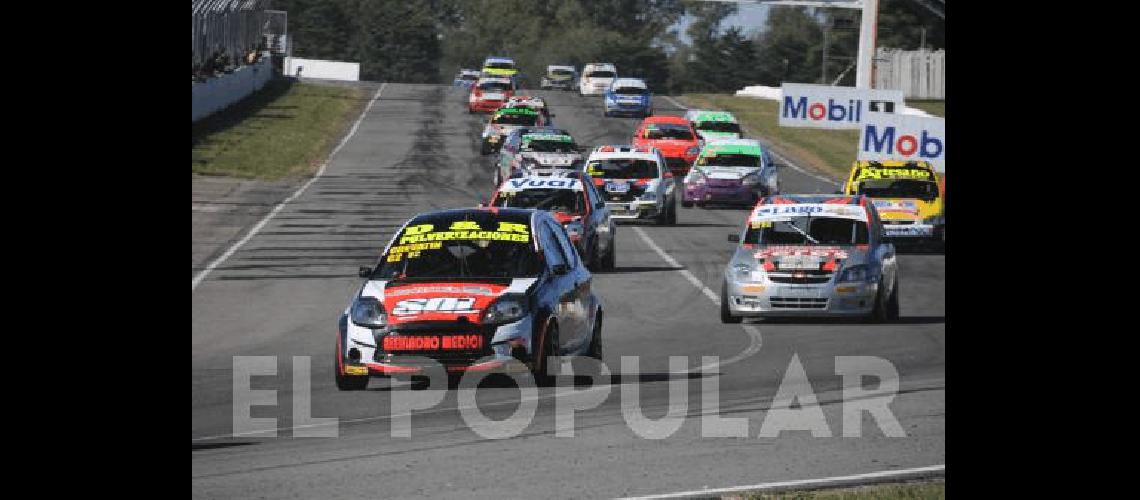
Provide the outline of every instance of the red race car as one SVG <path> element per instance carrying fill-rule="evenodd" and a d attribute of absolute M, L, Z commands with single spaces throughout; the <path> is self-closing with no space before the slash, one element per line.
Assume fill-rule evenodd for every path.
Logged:
<path fill-rule="evenodd" d="M 659 149 L 665 158 L 669 169 L 678 178 L 687 174 L 692 163 L 697 158 L 703 143 L 689 121 L 682 117 L 657 115 L 645 118 L 637 128 L 631 142 L 636 147 L 649 147 Z"/>
<path fill-rule="evenodd" d="M 482 77 L 472 88 L 468 102 L 469 113 L 473 114 L 477 112 L 493 112 L 503 106 L 517 91 L 517 87 L 513 79 L 508 77 Z"/>

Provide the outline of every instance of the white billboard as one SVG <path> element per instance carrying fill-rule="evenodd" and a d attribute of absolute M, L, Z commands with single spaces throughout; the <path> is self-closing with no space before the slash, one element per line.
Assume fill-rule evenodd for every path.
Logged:
<path fill-rule="evenodd" d="M 296 76 L 302 78 L 312 78 L 351 81 L 359 81 L 360 69 L 360 64 L 355 62 L 321 60 L 285 57 L 284 71 L 286 76 Z"/>
<path fill-rule="evenodd" d="M 858 160 L 923 160 L 932 163 L 938 172 L 944 173 L 946 145 L 945 136 L 945 119 L 940 117 L 924 117 L 889 113 L 869 112 L 863 117 L 858 146 Z"/>
<path fill-rule="evenodd" d="M 778 125 L 784 127 L 820 128 L 831 129 L 858 129 L 869 112 L 877 111 L 890 113 L 901 112 L 904 107 L 904 96 L 902 90 L 858 89 L 853 87 L 784 83 L 781 87 L 782 95 L 779 112 Z"/>

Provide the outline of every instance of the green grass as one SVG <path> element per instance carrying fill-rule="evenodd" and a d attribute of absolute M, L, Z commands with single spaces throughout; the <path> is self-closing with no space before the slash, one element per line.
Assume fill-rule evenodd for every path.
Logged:
<path fill-rule="evenodd" d="M 905 104 L 910 107 L 917 108 L 936 116 L 943 117 L 945 116 L 945 100 L 906 100 Z"/>
<path fill-rule="evenodd" d="M 728 498 L 744 498 L 750 500 L 890 500 L 922 500 L 935 499 L 942 500 L 946 498 L 944 481 L 938 481 L 876 485 L 860 487 L 817 490 L 812 491 L 766 494 L 757 494 L 740 497 L 725 497 Z"/>
<path fill-rule="evenodd" d="M 269 180 L 306 177 L 314 173 L 366 103 L 367 97 L 357 88 L 296 83 L 291 78 L 272 81 L 261 91 L 229 108 L 192 125 L 192 170 L 194 174 Z"/>
<path fill-rule="evenodd" d="M 837 179 L 845 178 L 849 174 L 851 164 L 857 153 L 859 130 L 836 130 L 778 127 L 778 101 L 721 94 L 686 94 L 681 97 L 689 107 L 726 110 L 734 114 L 745 130 L 746 136 L 754 137 L 761 136 L 771 142 L 774 150 L 790 159 L 798 165 L 815 170 Z"/>

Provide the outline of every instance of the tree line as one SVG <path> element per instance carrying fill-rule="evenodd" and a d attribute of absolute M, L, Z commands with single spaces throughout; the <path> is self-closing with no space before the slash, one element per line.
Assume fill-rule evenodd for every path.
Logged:
<path fill-rule="evenodd" d="M 857 10 L 772 6 L 763 29 L 751 34 L 736 28 L 724 29 L 724 21 L 738 10 L 734 3 L 677 0 L 277 0 L 273 8 L 287 11 L 294 57 L 361 62 L 361 80 L 431 83 L 448 83 L 459 68 L 478 68 L 487 55 L 512 56 L 534 86 L 548 64 L 568 64 L 579 67 L 588 62 L 615 62 L 620 74 L 644 78 L 655 91 L 674 93 L 690 91 L 727 92 L 754 84 L 777 85 L 782 81 L 812 83 L 839 81 L 840 85 L 852 85 L 860 14 Z M 945 47 L 944 22 L 911 0 L 881 0 L 879 10 L 878 46 L 915 50 L 923 40 L 927 48 Z M 690 20 L 684 34 L 688 41 L 672 27 L 685 16 Z"/>

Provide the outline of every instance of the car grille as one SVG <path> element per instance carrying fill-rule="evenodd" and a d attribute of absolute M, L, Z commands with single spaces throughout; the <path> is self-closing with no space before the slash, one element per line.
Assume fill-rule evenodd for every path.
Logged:
<path fill-rule="evenodd" d="M 605 201 L 612 202 L 630 202 L 645 193 L 645 186 L 635 185 L 631 185 L 629 189 L 626 193 L 610 193 L 605 191 L 604 185 L 599 189 L 603 194 Z"/>
<path fill-rule="evenodd" d="M 827 307 L 828 298 L 804 298 L 782 297 L 771 297 L 769 302 L 773 308 L 798 309 L 823 309 Z"/>
<path fill-rule="evenodd" d="M 830 282 L 833 276 L 833 272 L 821 271 L 803 271 L 805 272 L 786 273 L 782 274 L 776 273 L 768 273 L 768 279 L 773 282 L 787 284 L 821 284 Z"/>

